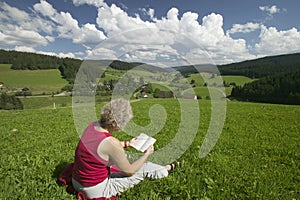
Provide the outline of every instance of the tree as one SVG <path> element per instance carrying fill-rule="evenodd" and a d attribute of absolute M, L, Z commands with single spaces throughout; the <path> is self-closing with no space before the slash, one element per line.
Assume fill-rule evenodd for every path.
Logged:
<path fill-rule="evenodd" d="M 5 93 L 2 93 L 0 97 L 0 109 L 5 110 L 12 110 L 21 109 L 19 110 L 23 109 L 23 105 L 19 98 L 16 98 L 15 95 L 9 95 Z"/>
<path fill-rule="evenodd" d="M 158 88 L 157 87 L 154 91 L 153 97 L 155 98 L 159 98 L 160 96 L 160 89 Z"/>
<path fill-rule="evenodd" d="M 192 85 L 196 84 L 195 83 L 195 80 L 193 78 L 190 83 Z"/>

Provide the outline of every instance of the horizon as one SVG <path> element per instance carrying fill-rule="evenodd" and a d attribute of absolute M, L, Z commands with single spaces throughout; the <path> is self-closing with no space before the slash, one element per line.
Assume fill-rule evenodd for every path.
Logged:
<path fill-rule="evenodd" d="M 299 52 L 285 54 L 281 54 L 275 55 L 265 56 L 248 60 L 243 60 L 236 62 L 221 64 L 206 63 L 196 64 L 198 63 L 192 64 L 182 65 L 168 66 L 162 67 L 165 68 L 173 68 L 186 67 L 198 65 L 204 66 L 202 65 L 209 65 L 220 66 L 225 65 L 236 64 L 244 62 L 257 60 L 266 58 L 284 56 L 291 55 L 300 54 L 300 50 Z M 100 61 L 102 60 L 88 59 L 84 59 L 68 57 L 60 57 L 57 55 L 52 55 L 40 53 L 35 52 L 31 52 L 21 51 L 10 49 L 1 49 L 0 47 L 0 50 L 9 51 L 14 51 L 22 53 L 30 53 L 42 55 L 49 56 L 51 56 L 63 59 L 69 58 L 72 59 L 77 59 L 83 61 L 91 60 L 96 61 Z M 113 61 L 120 61 L 130 63 L 139 63 L 139 62 L 134 61 L 131 62 L 129 61 L 120 60 L 116 59 L 117 60 L 110 60 Z M 148 63 L 144 63 L 140 62 L 142 65 L 143 64 L 147 64 Z M 104 58 L 103 60 L 105 60 Z M 158 67 L 157 65 L 156 67 Z"/>

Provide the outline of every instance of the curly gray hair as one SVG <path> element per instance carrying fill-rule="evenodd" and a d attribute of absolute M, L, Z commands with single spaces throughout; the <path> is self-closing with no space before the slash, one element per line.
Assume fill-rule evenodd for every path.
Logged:
<path fill-rule="evenodd" d="M 123 129 L 126 125 L 132 118 L 133 116 L 132 109 L 128 100 L 127 100 L 120 98 L 121 99 L 117 99 L 111 100 L 108 104 L 104 106 L 100 114 L 100 118 L 99 123 L 100 121 L 100 126 L 104 128 L 117 128 Z"/>

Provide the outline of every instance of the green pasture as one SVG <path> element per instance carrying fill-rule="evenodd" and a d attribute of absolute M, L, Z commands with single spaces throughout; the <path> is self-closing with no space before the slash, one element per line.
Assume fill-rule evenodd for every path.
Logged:
<path fill-rule="evenodd" d="M 199 100 L 200 116 L 198 132 L 192 144 L 184 154 L 179 157 L 183 165 L 170 173 L 168 177 L 160 180 L 145 180 L 137 186 L 124 192 L 122 199 L 138 200 L 143 199 L 239 199 L 299 199 L 300 195 L 300 126 L 300 106 L 294 106 L 233 102 L 227 102 L 227 116 L 221 135 L 216 145 L 210 153 L 204 158 L 199 158 L 199 151 L 210 122 L 210 101 L 204 100 Z M 1 124 L 0 129 L 0 144 L 1 148 L 0 157 L 0 199 L 76 199 L 76 197 L 67 193 L 65 187 L 57 184 L 57 177 L 60 171 L 69 163 L 73 162 L 74 153 L 79 137 L 75 129 L 71 107 L 52 109 L 28 109 L 17 111 L 0 111 Z M 164 107 L 167 114 L 167 119 L 162 129 L 154 137 L 158 139 L 154 146 L 157 150 L 168 144 L 177 132 L 181 119 L 180 107 L 176 99 L 143 99 L 143 100 L 131 102 L 134 112 L 133 121 L 141 126 L 146 126 L 151 122 L 149 111 L 152 106 L 158 104 Z M 123 132 L 119 132 L 114 135 L 121 139 L 127 139 L 131 137 Z M 105 100 L 99 101 L 96 107 L 97 116 Z"/>
<path fill-rule="evenodd" d="M 118 70 L 114 69 L 110 67 L 107 67 L 105 70 L 105 75 L 104 77 L 99 79 L 99 82 L 101 82 L 113 80 L 119 80 L 120 78 L 126 71 Z"/>
<path fill-rule="evenodd" d="M 210 96 L 210 92 L 208 87 L 193 87 L 195 88 L 188 89 L 183 92 L 184 93 L 186 93 L 195 94 L 203 99 Z M 225 92 L 226 96 L 230 95 L 231 93 L 232 88 L 230 87 L 226 87 L 224 92 Z M 211 90 L 215 90 L 217 88 L 212 87 Z"/>
<path fill-rule="evenodd" d="M 233 76 L 225 75 L 227 76 L 222 76 L 223 81 L 227 82 L 225 83 L 229 83 L 233 82 L 237 84 L 235 85 L 242 86 L 246 83 L 248 83 L 256 80 L 258 79 L 253 79 L 243 76 Z"/>
<path fill-rule="evenodd" d="M 48 94 L 55 93 L 61 90 L 62 87 L 68 84 L 66 80 L 61 77 L 59 70 L 55 69 L 45 70 L 14 70 L 10 69 L 11 65 L 9 64 L 0 64 L 0 82 L 4 82 L 5 86 L 11 89 L 23 88 L 25 87 L 29 88 L 32 94 L 41 94 L 45 93 Z"/>
<path fill-rule="evenodd" d="M 46 96 L 30 97 L 31 96 L 24 98 L 20 98 L 21 102 L 23 103 L 24 109 L 45 109 L 62 108 L 71 107 L 72 105 L 72 97 L 70 96 Z M 96 104 L 104 101 L 108 101 L 110 97 L 108 96 L 95 96 L 95 102 Z"/>
<path fill-rule="evenodd" d="M 257 79 L 253 79 L 243 76 L 231 76 L 225 75 L 221 77 L 223 81 L 225 81 L 227 83 L 231 83 L 233 82 L 237 84 L 235 85 L 242 86 L 246 83 L 251 82 Z M 200 74 L 190 74 L 188 78 L 187 79 L 190 83 L 192 79 L 193 81 L 194 79 L 195 83 L 194 85 L 197 87 L 200 87 L 204 85 L 205 82 L 204 79 L 209 80 L 211 77 L 211 75 L 207 75 L 204 77 Z"/>

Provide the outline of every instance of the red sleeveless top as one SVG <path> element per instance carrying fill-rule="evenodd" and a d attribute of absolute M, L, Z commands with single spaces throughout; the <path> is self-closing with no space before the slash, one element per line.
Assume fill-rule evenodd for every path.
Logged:
<path fill-rule="evenodd" d="M 86 129 L 83 134 L 77 146 L 75 153 L 75 158 L 73 171 L 72 176 L 75 180 L 85 187 L 93 186 L 98 184 L 105 180 L 109 176 L 110 170 L 110 163 L 102 158 L 98 156 L 97 151 L 98 145 L 106 138 L 111 136 L 111 134 L 107 132 L 101 132 L 97 131 L 94 127 L 95 123 L 91 123 Z"/>

